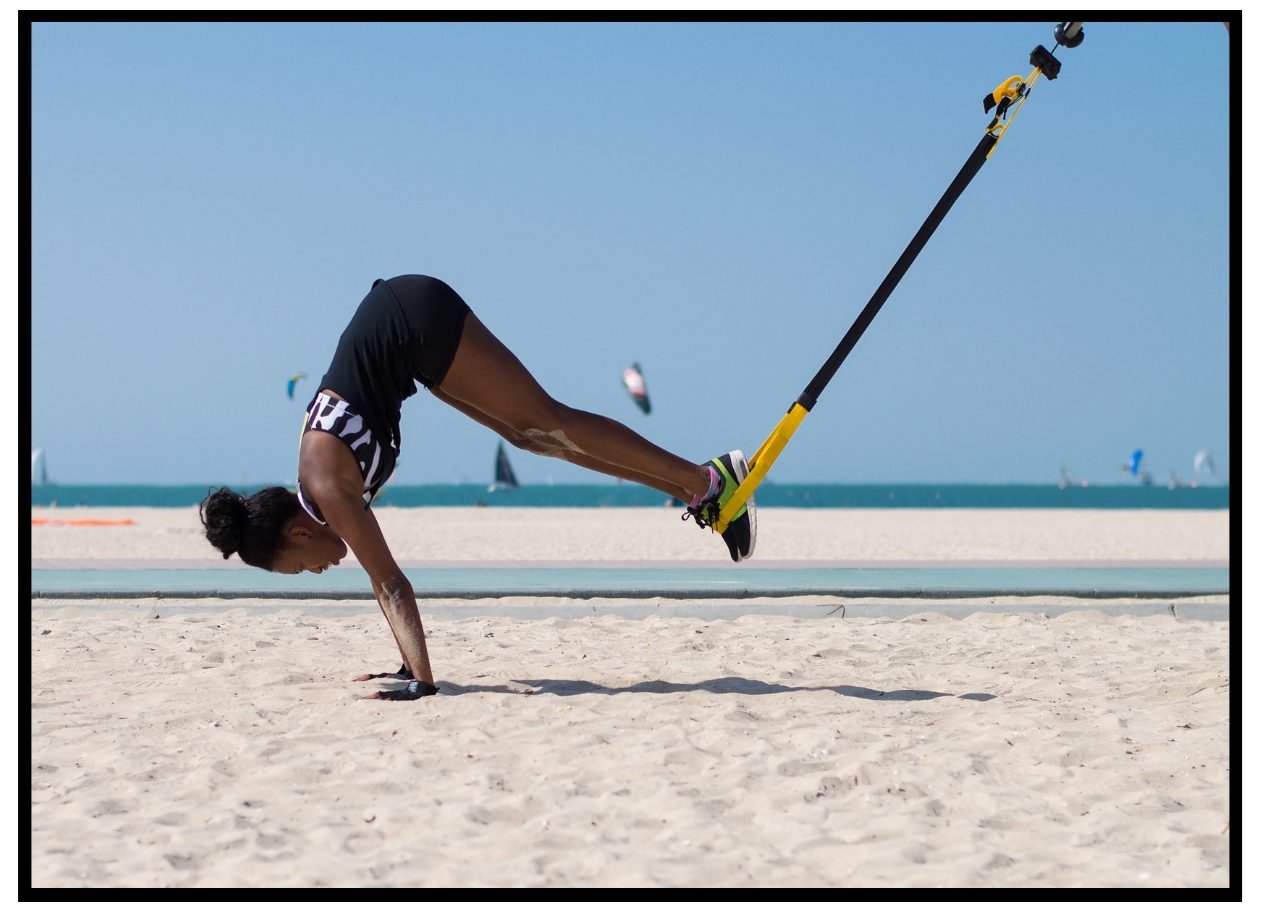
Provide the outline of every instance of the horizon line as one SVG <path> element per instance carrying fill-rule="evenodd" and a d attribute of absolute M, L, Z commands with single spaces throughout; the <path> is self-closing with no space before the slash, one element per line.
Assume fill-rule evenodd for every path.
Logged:
<path fill-rule="evenodd" d="M 774 481 L 767 479 L 762 486 L 851 486 L 882 487 L 905 486 L 1053 486 L 1060 487 L 1059 481 L 1047 480 L 1027 481 L 1021 480 L 999 481 L 894 481 L 878 482 L 817 480 L 795 481 Z M 31 489 L 46 487 L 164 487 L 174 488 L 235 486 L 222 483 L 189 482 L 179 483 L 104 482 L 77 482 L 50 481 L 38 484 L 31 483 Z M 519 487 L 585 487 L 602 488 L 614 486 L 642 487 L 657 493 L 654 488 L 636 482 L 613 479 L 609 482 L 556 482 L 550 481 L 520 482 Z M 1067 485 L 1064 489 L 1081 489 L 1095 486 L 1102 487 L 1145 488 L 1164 489 L 1168 487 L 1168 481 L 1152 483 L 1095 481 L 1089 480 Z M 390 487 L 486 487 L 490 481 L 470 480 L 472 481 L 388 482 Z M 249 489 L 277 486 L 294 489 L 294 481 L 282 482 L 261 482 L 244 482 L 236 486 Z M 1187 488 L 1210 488 L 1230 487 L 1231 481 L 1198 482 L 1196 487 L 1190 485 L 1195 481 L 1187 481 Z"/>

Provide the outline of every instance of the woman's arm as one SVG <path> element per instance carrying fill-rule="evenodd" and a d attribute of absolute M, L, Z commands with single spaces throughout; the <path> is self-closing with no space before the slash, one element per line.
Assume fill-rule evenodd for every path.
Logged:
<path fill-rule="evenodd" d="M 422 683 L 418 689 L 393 692 L 412 695 L 391 698 L 412 698 L 434 692 L 434 683 L 423 629 L 412 586 L 395 561 L 372 512 L 365 509 L 359 469 L 346 446 L 334 437 L 312 433 L 305 435 L 301 454 L 300 471 L 305 490 L 319 506 L 328 524 L 347 544 L 370 577 L 375 596 L 393 632 L 402 656 L 414 678 Z"/>
<path fill-rule="evenodd" d="M 414 677 L 428 685 L 434 685 L 424 633 L 413 587 L 394 560 L 372 512 L 366 510 L 358 492 L 354 505 L 338 499 L 333 505 L 339 508 L 327 508 L 327 502 L 313 494 L 328 522 L 346 542 L 370 577 L 376 598 L 393 632 L 403 657 Z"/>

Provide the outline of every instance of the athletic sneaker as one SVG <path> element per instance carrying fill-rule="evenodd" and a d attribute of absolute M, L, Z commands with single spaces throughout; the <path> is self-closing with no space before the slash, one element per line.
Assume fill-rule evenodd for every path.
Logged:
<path fill-rule="evenodd" d="M 749 473 L 749 466 L 742 451 L 735 450 L 712 460 L 710 464 L 720 475 L 722 485 L 719 492 L 694 507 L 688 507 L 682 518 L 693 517 L 700 528 L 711 527 L 720 515 L 721 506 L 725 504 Z M 751 496 L 722 534 L 733 561 L 739 562 L 750 557 L 755 546 L 756 535 L 755 499 Z"/>

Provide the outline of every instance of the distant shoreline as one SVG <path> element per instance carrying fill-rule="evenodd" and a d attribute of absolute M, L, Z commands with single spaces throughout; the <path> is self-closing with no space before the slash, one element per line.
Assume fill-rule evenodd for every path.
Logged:
<path fill-rule="evenodd" d="M 1224 510 L 1230 508 L 1231 489 L 1227 484 L 1171 487 L 1163 485 L 1113 484 L 1061 487 L 1056 484 L 874 484 L 782 483 L 766 481 L 756 493 L 757 505 L 778 508 L 828 508 L 1093 509 L 1153 509 Z M 380 495 L 375 507 L 416 508 L 420 507 L 611 508 L 664 507 L 668 499 L 662 494 L 638 484 L 612 482 L 579 484 L 525 484 L 516 489 L 489 491 L 487 483 L 427 484 L 390 484 Z M 48 484 L 31 487 L 31 507 L 185 507 L 197 505 L 214 485 L 135 485 L 123 484 L 89 485 Z M 231 488 L 248 493 L 272 484 L 235 484 Z"/>

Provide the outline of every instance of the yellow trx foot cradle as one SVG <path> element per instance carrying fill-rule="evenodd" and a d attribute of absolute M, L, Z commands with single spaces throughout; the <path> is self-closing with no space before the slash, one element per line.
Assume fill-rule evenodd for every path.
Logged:
<path fill-rule="evenodd" d="M 759 486 L 771 466 L 808 412 L 799 402 L 793 405 L 749 461 L 749 473 L 727 502 L 721 506 L 717 520 L 713 525 L 715 532 L 722 533 Z"/>

